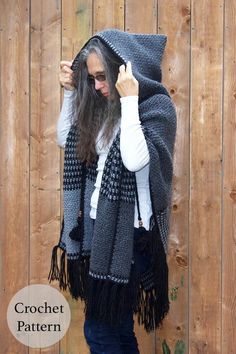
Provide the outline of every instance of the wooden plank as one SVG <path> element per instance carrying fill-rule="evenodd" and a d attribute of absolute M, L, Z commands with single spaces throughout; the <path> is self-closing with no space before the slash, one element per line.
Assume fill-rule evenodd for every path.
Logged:
<path fill-rule="evenodd" d="M 43 283 L 48 284 L 48 277 L 52 247 L 58 242 L 58 236 L 60 232 L 60 182 L 59 177 L 60 157 L 60 153 L 56 143 L 56 120 L 59 114 L 60 102 L 60 89 L 57 74 L 61 50 L 61 11 L 59 1 L 43 1 L 31 0 L 31 36 L 30 40 L 31 58 L 31 86 L 30 157 L 30 231 L 31 235 L 30 240 L 30 283 Z M 40 353 L 58 353 L 59 347 L 59 343 L 49 348 L 41 349 Z M 40 351 L 33 349 L 29 349 L 30 354 L 38 353 Z"/>
<path fill-rule="evenodd" d="M 176 0 L 171 2 L 158 1 L 158 32 L 168 35 L 167 44 L 162 67 L 163 71 L 163 83 L 170 93 L 175 104 L 177 115 L 177 130 L 175 147 L 174 164 L 173 194 L 172 201 L 172 221 L 170 231 L 168 252 L 170 312 L 164 323 L 164 327 L 157 331 L 156 340 L 157 353 L 162 352 L 161 347 L 164 339 L 173 353 L 179 340 L 187 349 L 188 343 L 188 232 L 189 194 L 189 159 L 190 155 L 189 142 L 189 105 L 190 49 L 190 0 Z"/>
<path fill-rule="evenodd" d="M 92 12 L 93 8 L 92 4 L 92 0 L 62 0 L 62 60 L 72 60 L 86 41 L 92 36 Z M 60 348 L 62 353 L 67 354 L 67 353 L 74 354 L 85 354 L 89 352 L 83 333 L 84 317 L 83 309 L 84 307 L 82 303 L 71 299 L 71 296 L 67 292 L 66 297 L 70 305 L 72 317 L 70 326 L 68 331 L 64 338 L 62 339 Z M 61 212 L 61 218 L 63 214 L 63 206 Z M 61 172 L 63 167 L 61 163 Z"/>
<path fill-rule="evenodd" d="M 132 33 L 157 33 L 157 2 L 150 0 L 144 3 L 141 1 L 127 0 L 125 8 L 125 30 Z M 138 341 L 141 354 L 151 354 L 155 353 L 155 333 L 147 334 L 143 328 L 139 326 L 136 321 L 135 327 L 135 331 Z M 142 20 L 140 20 L 140 15 L 142 16 Z"/>
<path fill-rule="evenodd" d="M 62 60 L 72 60 L 86 41 L 91 37 L 92 33 L 92 10 L 93 12 L 92 0 L 71 0 L 67 1 L 63 0 L 62 3 Z"/>
<path fill-rule="evenodd" d="M 126 0 L 125 13 L 125 30 L 132 33 L 157 33 L 157 0 L 149 0 L 144 2 L 142 1 L 130 0 Z"/>
<path fill-rule="evenodd" d="M 116 28 L 122 30 L 124 29 L 124 0 L 94 0 L 93 17 L 93 33 L 95 33 L 104 29 L 109 28 Z"/>
<path fill-rule="evenodd" d="M 236 100 L 235 67 L 236 47 L 235 43 L 236 21 L 236 5 L 235 1 L 225 0 L 225 24 L 224 47 L 224 108 L 223 137 L 224 155 L 223 159 L 224 163 L 223 198 L 223 206 L 224 210 L 223 217 L 222 268 L 222 354 L 231 354 L 235 353 L 236 341 L 236 311 L 235 307 L 236 299 L 236 241 L 235 223 L 236 217 L 236 165 Z"/>
<path fill-rule="evenodd" d="M 16 340 L 8 329 L 7 322 L 7 310 L 8 304 L 16 292 L 28 284 L 29 268 L 28 258 L 29 240 L 29 74 L 28 70 L 29 62 L 29 50 L 28 46 L 29 30 L 29 0 L 15 1 L 9 1 L 1 0 L 0 5 L 0 59 L 1 97 L 0 109 L 1 121 L 0 187 L 1 199 L 0 218 L 1 222 L 0 235 L 1 242 L 0 255 L 1 286 L 0 293 L 1 310 L 0 331 L 1 354 L 12 353 L 28 353 L 28 348 Z"/>
<path fill-rule="evenodd" d="M 189 306 L 190 326 L 189 330 L 190 340 L 190 353 L 221 353 L 221 215 L 221 177 L 222 143 L 221 139 L 222 131 L 222 119 L 221 115 L 222 107 L 222 67 L 223 63 L 222 56 L 223 34 L 223 0 L 212 0 L 208 1 L 200 0 L 198 2 L 192 1 L 192 29 L 191 40 L 192 46 L 191 50 L 192 54 L 191 91 L 192 98 L 191 105 L 191 128 L 190 135 L 191 147 L 190 170 L 191 185 L 190 208 L 190 241 L 189 245 L 190 267 L 190 301 Z"/>

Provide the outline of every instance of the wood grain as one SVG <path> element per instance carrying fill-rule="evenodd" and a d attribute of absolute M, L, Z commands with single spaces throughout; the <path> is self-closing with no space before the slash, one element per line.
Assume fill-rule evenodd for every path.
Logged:
<path fill-rule="evenodd" d="M 93 9 L 92 0 L 71 0 L 67 1 L 63 0 L 62 3 L 62 60 L 72 60 L 76 55 L 85 42 L 89 39 L 92 33 L 92 15 Z"/>
<path fill-rule="evenodd" d="M 132 33 L 157 33 L 157 1 L 153 0 L 149 0 L 145 2 L 141 1 L 131 0 L 126 0 L 125 13 L 125 30 Z"/>
<path fill-rule="evenodd" d="M 192 44 L 191 53 L 192 57 L 191 86 L 191 123 L 190 138 L 191 146 L 190 169 L 191 186 L 190 199 L 190 239 L 189 243 L 190 255 L 190 300 L 189 307 L 190 325 L 189 332 L 190 340 L 190 353 L 221 353 L 221 247 L 221 179 L 222 143 L 221 139 L 222 133 L 222 104 L 223 26 L 223 2 L 219 0 L 207 1 L 201 0 L 197 2 L 192 1 L 192 29 L 191 40 Z"/>
<path fill-rule="evenodd" d="M 8 1 L 2 0 L 0 4 L 0 70 L 1 82 L 0 113 L 1 117 L 0 164 L 0 189 L 1 197 L 0 218 L 1 222 L 0 235 L 1 244 L 0 253 L 1 286 L 0 293 L 1 312 L 0 329 L 1 354 L 28 353 L 27 347 L 17 341 L 10 332 L 7 325 L 7 310 L 8 304 L 16 292 L 28 284 L 29 270 L 29 256 L 28 252 L 29 246 L 29 48 L 28 44 L 29 32 L 29 6 L 28 1 Z"/>
<path fill-rule="evenodd" d="M 111 28 L 124 29 L 124 0 L 94 0 L 93 15 L 93 33 L 95 33 L 102 30 L 107 28 Z"/>
<path fill-rule="evenodd" d="M 58 82 L 57 73 L 61 49 L 61 10 L 57 1 L 41 1 L 31 0 L 31 36 L 30 40 L 31 58 L 31 96 L 30 139 L 30 248 L 29 252 L 30 266 L 30 283 L 48 284 L 48 275 L 50 267 L 50 260 L 52 247 L 58 242 L 58 236 L 60 232 L 60 186 L 59 171 L 60 153 L 56 143 L 56 121 L 59 114 L 60 92 L 60 88 Z M 55 344 L 49 348 L 41 349 L 40 352 L 53 354 L 58 352 L 59 344 Z M 33 349 L 29 349 L 30 354 L 39 353 L 39 350 Z"/>
<path fill-rule="evenodd" d="M 190 25 L 191 17 L 189 0 L 179 0 L 167 3 L 162 1 L 158 2 L 158 32 L 167 35 L 167 44 L 162 67 L 163 69 L 163 82 L 170 93 L 176 107 L 177 117 L 177 129 L 174 159 L 174 170 L 171 226 L 168 251 L 170 312 L 164 323 L 164 327 L 161 331 L 157 331 L 157 336 L 156 340 L 157 352 L 161 352 L 161 345 L 164 339 L 173 353 L 178 340 L 182 340 L 187 348 L 188 344 L 188 235 L 189 193 L 189 159 L 190 155 L 189 142 L 189 117 L 190 81 Z"/>
<path fill-rule="evenodd" d="M 223 115 L 224 119 L 223 128 L 223 145 L 224 149 L 223 162 L 223 169 L 224 173 L 223 184 L 223 217 L 222 262 L 222 354 L 231 354 L 235 353 L 236 341 L 236 285 L 235 281 L 236 277 L 236 189 L 236 86 L 235 77 L 236 73 L 235 68 L 236 46 L 235 42 L 236 22 L 236 5 L 235 1 L 231 1 L 225 0 L 225 23 L 224 46 L 224 108 Z"/>
<path fill-rule="evenodd" d="M 92 0 L 62 0 L 62 51 L 61 55 L 63 60 L 72 60 L 76 55 L 84 44 L 92 35 Z M 84 308 L 83 304 L 72 299 L 68 291 L 65 295 L 70 305 L 72 318 L 71 319 L 71 323 L 68 331 L 61 342 L 61 353 L 80 354 L 85 354 L 90 353 L 86 343 L 83 332 L 84 318 L 83 308 Z M 61 220 L 63 215 L 63 205 L 61 211 Z M 63 168 L 63 163 L 61 163 L 61 173 Z M 63 161 L 63 153 L 62 151 L 61 161 Z M 61 182 L 62 184 L 62 177 Z"/>

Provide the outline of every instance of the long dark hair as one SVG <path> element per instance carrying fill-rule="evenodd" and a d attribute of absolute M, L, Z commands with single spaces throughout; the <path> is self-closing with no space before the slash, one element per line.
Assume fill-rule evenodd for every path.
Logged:
<path fill-rule="evenodd" d="M 86 161 L 89 165 L 96 157 L 96 149 L 95 151 L 96 138 L 100 129 L 104 126 L 103 135 L 104 144 L 108 143 L 112 137 L 114 128 L 120 116 L 120 98 L 115 86 L 119 70 L 119 66 L 122 64 L 119 58 L 114 55 L 99 39 L 94 38 L 90 40 L 80 53 L 77 67 L 73 75 L 74 85 L 77 89 L 76 110 L 76 123 L 79 134 L 77 149 L 78 156 L 81 161 Z M 94 85 L 88 81 L 87 59 L 90 53 L 96 53 L 103 64 L 106 77 L 109 87 L 109 100 L 98 91 L 96 91 Z"/>

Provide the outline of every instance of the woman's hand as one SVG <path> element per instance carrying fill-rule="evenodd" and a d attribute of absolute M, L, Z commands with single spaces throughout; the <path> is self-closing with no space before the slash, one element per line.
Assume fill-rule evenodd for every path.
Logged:
<path fill-rule="evenodd" d="M 71 69 L 72 61 L 61 61 L 60 64 L 59 81 L 61 86 L 68 90 L 72 90 L 71 91 L 75 89 L 73 85 L 73 72 Z"/>
<path fill-rule="evenodd" d="M 132 73 L 131 63 L 129 60 L 125 69 L 125 65 L 121 65 L 119 69 L 119 72 L 117 81 L 115 86 L 118 91 L 118 92 L 121 97 L 130 96 L 138 96 L 139 92 L 139 84 L 135 77 L 134 77 Z"/>

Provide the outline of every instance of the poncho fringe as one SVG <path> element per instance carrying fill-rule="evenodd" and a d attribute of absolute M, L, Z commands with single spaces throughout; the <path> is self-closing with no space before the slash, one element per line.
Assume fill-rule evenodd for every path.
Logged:
<path fill-rule="evenodd" d="M 89 256 L 83 256 L 78 260 L 67 260 L 65 266 L 65 250 L 62 250 L 59 263 L 58 261 L 58 251 L 61 249 L 59 245 L 54 246 L 52 253 L 51 269 L 48 278 L 50 282 L 58 279 L 60 289 L 64 291 L 68 289 L 72 297 L 76 300 L 80 299 L 85 302 L 85 313 L 87 318 L 97 319 L 115 326 L 120 323 L 130 308 L 137 316 L 139 324 L 144 326 L 146 331 L 150 332 L 161 326 L 164 318 L 167 314 L 169 310 L 168 287 L 168 270 L 165 252 L 159 236 L 159 242 L 157 242 L 158 238 L 152 233 L 151 247 L 152 249 L 151 261 L 153 273 L 143 274 L 141 277 L 137 274 L 134 263 L 131 268 L 130 280 L 128 284 L 118 284 L 114 282 L 95 279 L 89 276 Z M 145 286 L 150 287 L 150 278 L 147 284 L 145 280 L 151 276 L 152 278 L 152 288 L 145 288 Z"/>

